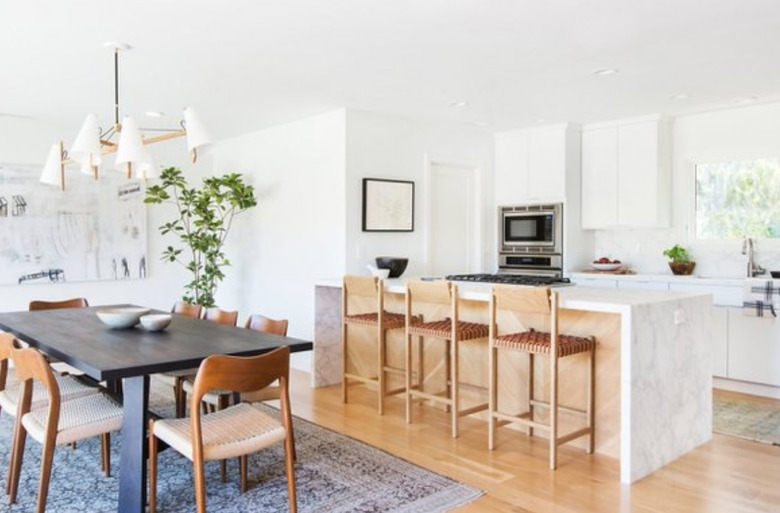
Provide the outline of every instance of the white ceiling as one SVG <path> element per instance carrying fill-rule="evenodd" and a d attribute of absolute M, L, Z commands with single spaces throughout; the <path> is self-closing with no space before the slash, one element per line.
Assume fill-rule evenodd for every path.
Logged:
<path fill-rule="evenodd" d="M 112 60 L 102 42 L 119 39 L 136 47 L 122 57 L 122 103 L 125 111 L 140 117 L 145 110 L 159 110 L 169 114 L 163 122 L 144 120 L 143 124 L 176 126 L 182 106 L 195 105 L 218 137 L 234 135 L 334 108 L 345 107 L 467 123 L 486 122 L 490 131 L 533 125 L 539 120 L 586 122 L 653 113 L 676 113 L 728 106 L 738 97 L 755 96 L 763 102 L 780 99 L 780 1 L 771 0 L 234 0 L 4 1 L 0 7 L 0 112 L 32 116 L 40 121 L 70 127 L 75 133 L 86 112 L 96 112 L 106 126 L 112 119 Z M 591 72 L 607 67 L 620 69 L 617 75 L 598 77 Z M 468 107 L 455 109 L 449 103 L 467 99 Z M 669 100 L 677 92 L 690 95 L 686 101 Z"/>

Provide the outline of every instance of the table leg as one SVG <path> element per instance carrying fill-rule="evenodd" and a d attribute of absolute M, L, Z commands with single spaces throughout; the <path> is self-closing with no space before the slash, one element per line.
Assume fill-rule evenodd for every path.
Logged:
<path fill-rule="evenodd" d="M 146 508 L 147 482 L 146 453 L 146 432 L 148 417 L 149 376 L 139 376 L 125 379 L 124 384 L 124 413 L 121 433 L 122 437 L 118 513 L 143 513 Z"/>

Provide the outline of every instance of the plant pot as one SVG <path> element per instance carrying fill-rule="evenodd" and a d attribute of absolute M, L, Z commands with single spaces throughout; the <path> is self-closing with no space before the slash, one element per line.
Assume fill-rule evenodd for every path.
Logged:
<path fill-rule="evenodd" d="M 669 262 L 668 264 L 674 275 L 688 275 L 692 274 L 696 264 L 695 262 L 681 262 L 677 263 L 673 262 Z"/>

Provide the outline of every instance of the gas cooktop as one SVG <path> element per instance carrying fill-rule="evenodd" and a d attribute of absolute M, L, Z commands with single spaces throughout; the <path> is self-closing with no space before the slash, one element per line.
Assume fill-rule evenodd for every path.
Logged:
<path fill-rule="evenodd" d="M 548 276 L 511 274 L 462 274 L 458 275 L 449 275 L 444 278 L 451 281 L 482 282 L 491 283 L 538 286 L 554 286 L 567 285 L 571 283 L 569 278 L 560 278 Z"/>

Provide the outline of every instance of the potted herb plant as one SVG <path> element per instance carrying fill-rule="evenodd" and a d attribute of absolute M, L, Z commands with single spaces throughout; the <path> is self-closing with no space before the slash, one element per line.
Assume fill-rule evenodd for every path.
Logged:
<path fill-rule="evenodd" d="M 169 262 L 179 262 L 193 275 L 191 281 L 185 285 L 184 301 L 206 307 L 215 307 L 215 296 L 218 284 L 224 277 L 223 267 L 231 265 L 223 250 L 235 216 L 257 205 L 253 186 L 246 184 L 240 174 L 234 173 L 216 177 L 205 178 L 200 188 L 190 187 L 179 168 L 169 167 L 162 171 L 159 184 L 148 187 L 145 202 L 151 204 L 170 204 L 176 207 L 176 218 L 158 228 L 163 235 L 170 234 L 178 238 L 181 247 L 168 246 L 163 252 L 162 260 Z"/>
<path fill-rule="evenodd" d="M 687 249 L 678 244 L 677 244 L 670 248 L 663 251 L 663 255 L 669 258 L 670 260 L 668 264 L 674 275 L 688 275 L 692 274 L 696 264 L 692 259 Z"/>

